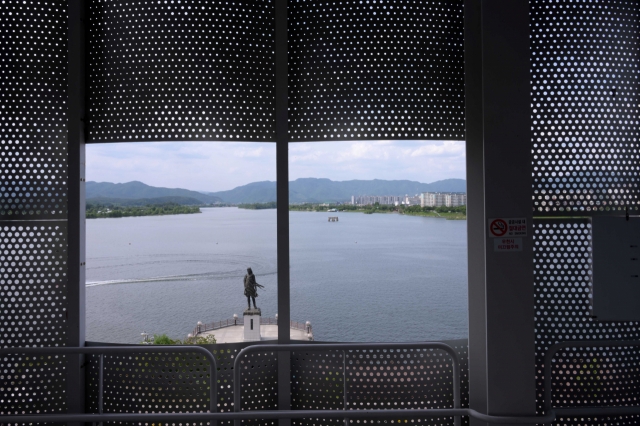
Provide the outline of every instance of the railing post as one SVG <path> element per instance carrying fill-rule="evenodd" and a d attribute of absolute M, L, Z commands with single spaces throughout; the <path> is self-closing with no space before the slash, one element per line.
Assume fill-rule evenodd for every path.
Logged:
<path fill-rule="evenodd" d="M 346 352 L 347 351 L 343 350 L 343 392 L 344 406 L 344 410 L 348 410 L 348 391 L 347 384 L 346 363 Z M 344 420 L 345 426 L 348 426 L 349 422 L 349 418 L 345 418 Z"/>
<path fill-rule="evenodd" d="M 103 415 L 104 395 L 104 354 L 101 353 L 99 356 L 99 376 L 98 380 L 99 384 L 98 401 L 98 413 Z M 99 425 L 102 426 L 102 422 L 100 422 Z"/>

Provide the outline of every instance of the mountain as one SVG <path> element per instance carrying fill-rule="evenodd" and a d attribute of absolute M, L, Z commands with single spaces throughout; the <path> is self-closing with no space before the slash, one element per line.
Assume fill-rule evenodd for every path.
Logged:
<path fill-rule="evenodd" d="M 187 205 L 192 204 L 210 204 L 218 202 L 235 204 L 246 203 L 262 203 L 276 201 L 276 182 L 269 181 L 255 182 L 224 191 L 204 193 L 177 188 L 167 188 L 155 187 L 136 181 L 119 184 L 89 181 L 86 185 L 86 198 L 88 203 L 132 205 L 161 204 L 171 202 Z M 334 181 L 322 178 L 301 178 L 290 182 L 290 203 L 304 203 L 341 202 L 350 201 L 352 195 L 413 195 L 423 192 L 466 192 L 466 181 L 462 179 L 449 179 L 428 183 L 405 180 L 364 180 Z"/>
<path fill-rule="evenodd" d="M 237 187 L 231 190 L 209 193 L 208 196 L 214 196 L 222 200 L 226 203 L 238 204 L 243 203 L 263 203 L 272 201 L 276 201 L 276 182 L 268 181 L 262 181 L 260 182 L 255 182 L 245 185 Z"/>
<path fill-rule="evenodd" d="M 307 178 L 301 178 L 290 182 L 289 189 L 289 202 L 294 203 L 346 202 L 350 200 L 352 195 L 413 195 L 423 192 L 466 192 L 466 181 L 462 179 L 449 179 L 437 181 L 429 184 L 406 180 L 365 180 L 333 181 L 329 179 Z M 271 181 L 253 182 L 230 190 L 210 193 L 209 195 L 219 197 L 223 202 L 232 203 L 245 203 L 268 202 L 276 200 L 276 183 Z"/>
<path fill-rule="evenodd" d="M 173 204 L 186 205 L 202 205 L 203 203 L 201 200 L 189 197 L 177 196 L 167 196 L 165 197 L 146 198 L 134 199 L 99 197 L 91 198 L 86 200 L 87 205 L 95 204 L 104 205 L 134 206 L 161 205 L 173 203 Z"/>
<path fill-rule="evenodd" d="M 90 181 L 86 183 L 86 198 L 88 202 L 95 198 L 108 199 L 127 199 L 131 200 L 150 199 L 169 197 L 180 197 L 189 205 L 193 202 L 185 199 L 193 199 L 197 200 L 202 204 L 210 204 L 222 201 L 220 198 L 194 191 L 178 188 L 167 188 L 150 186 L 138 181 L 117 184 L 106 182 L 98 182 Z M 163 203 L 161 202 L 152 202 L 152 204 Z"/>

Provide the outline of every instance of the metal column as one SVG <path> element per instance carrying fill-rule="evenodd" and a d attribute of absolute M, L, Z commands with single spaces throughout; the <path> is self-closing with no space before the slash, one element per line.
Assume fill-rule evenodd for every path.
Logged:
<path fill-rule="evenodd" d="M 67 309 L 68 333 L 67 347 L 84 347 L 85 343 L 85 161 L 86 115 L 86 74 L 87 64 L 86 60 L 85 25 L 88 16 L 85 0 L 69 0 L 68 53 L 68 165 L 69 169 L 67 273 L 68 279 Z M 85 403 L 83 355 L 68 355 L 67 397 L 69 413 L 84 413 Z"/>
<path fill-rule="evenodd" d="M 288 37 L 287 25 L 288 13 L 286 0 L 276 0 L 275 5 L 275 115 L 276 149 L 277 195 L 277 254 L 278 276 L 278 344 L 290 344 L 290 282 L 289 249 L 289 186 L 288 163 Z M 278 410 L 289 410 L 291 406 L 290 373 L 290 352 L 278 352 Z M 282 426 L 287 426 L 291 424 L 291 419 L 280 419 L 278 423 Z"/>
<path fill-rule="evenodd" d="M 534 310 L 531 184 L 532 180 L 530 98 L 529 0 L 465 0 L 465 63 L 467 154 L 469 282 L 469 344 L 470 408 L 492 415 L 535 415 Z M 529 235 L 523 238 L 523 249 L 518 252 L 494 252 L 493 240 L 487 236 L 487 218 L 527 218 Z M 472 424 L 484 424 L 474 419 Z"/>

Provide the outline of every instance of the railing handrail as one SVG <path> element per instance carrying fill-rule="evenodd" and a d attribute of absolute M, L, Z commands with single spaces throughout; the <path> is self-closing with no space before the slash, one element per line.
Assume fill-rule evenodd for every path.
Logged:
<path fill-rule="evenodd" d="M 460 366 L 457 352 L 452 347 L 445 343 L 441 342 L 413 342 L 411 343 L 327 343 L 308 345 L 310 344 L 279 344 L 257 345 L 249 346 L 241 350 L 236 356 L 234 363 L 234 380 L 233 384 L 234 390 L 234 411 L 237 413 L 241 412 L 241 369 L 239 364 L 241 359 L 247 354 L 253 352 L 289 352 L 299 350 L 307 351 L 350 350 L 371 350 L 390 349 L 394 350 L 411 349 L 440 349 L 450 354 L 452 358 L 453 382 L 453 400 L 454 409 L 460 409 Z M 458 426 L 460 418 L 456 415 L 454 422 Z"/>
<path fill-rule="evenodd" d="M 84 414 L 46 414 L 0 415 L 0 420 L 7 423 L 82 422 L 149 421 L 208 421 L 227 420 L 324 418 L 331 419 L 355 419 L 382 418 L 387 419 L 437 417 L 450 417 L 469 416 L 488 423 L 540 424 L 553 422 L 559 416 L 640 415 L 640 406 L 613 406 L 562 408 L 551 408 L 551 361 L 560 349 L 585 347 L 590 348 L 640 346 L 640 341 L 571 341 L 558 343 L 551 346 L 545 355 L 544 375 L 544 404 L 545 414 L 541 416 L 505 416 L 484 414 L 470 408 L 459 408 L 459 361 L 456 352 L 447 344 L 440 342 L 408 343 L 320 344 L 260 345 L 249 346 L 238 353 L 234 365 L 234 412 L 217 413 L 217 366 L 214 355 L 202 347 L 194 346 L 120 346 L 98 347 L 56 347 L 0 348 L 0 355 L 22 354 L 27 355 L 44 355 L 97 354 L 102 356 L 106 354 L 161 353 L 173 352 L 182 353 L 200 353 L 210 360 L 212 372 L 210 382 L 210 392 L 211 406 L 209 413 L 136 413 Z M 237 363 L 244 354 L 257 351 L 334 350 L 405 349 L 412 348 L 428 348 L 444 350 L 452 355 L 454 370 L 454 408 L 446 409 L 388 409 L 370 410 L 366 409 L 346 410 L 259 410 L 240 411 L 240 393 L 238 389 L 240 381 L 240 370 Z M 102 379 L 100 385 L 102 394 Z"/>
<path fill-rule="evenodd" d="M 372 410 L 368 409 L 348 410 L 272 410 L 214 413 L 121 413 L 99 414 L 49 414 L 0 416 L 1 420 L 7 423 L 40 423 L 49 422 L 53 423 L 72 422 L 147 422 L 152 421 L 165 422 L 183 421 L 187 422 L 208 421 L 229 421 L 262 419 L 267 420 L 313 418 L 340 419 L 369 419 L 373 418 L 386 419 L 469 416 L 486 422 L 503 424 L 507 423 L 530 424 L 550 423 L 555 420 L 555 415 L 539 416 L 496 416 L 483 414 L 469 408 L 459 408 L 457 409 L 386 409 Z M 621 414 L 640 414 L 640 408 L 632 413 L 627 411 Z"/>
<path fill-rule="evenodd" d="M 196 336 L 201 333 L 205 332 L 238 325 L 243 325 L 244 323 L 243 319 L 238 318 L 216 321 L 209 323 L 204 323 L 195 327 L 193 331 L 193 336 Z M 312 330 L 311 324 L 307 325 L 303 323 L 292 320 L 290 320 L 290 328 L 303 331 Z M 267 317 L 261 320 L 261 325 L 277 325 L 277 319 L 273 317 Z"/>

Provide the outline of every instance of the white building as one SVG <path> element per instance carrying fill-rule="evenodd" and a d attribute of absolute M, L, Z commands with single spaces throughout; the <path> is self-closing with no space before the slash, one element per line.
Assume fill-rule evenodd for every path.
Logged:
<path fill-rule="evenodd" d="M 450 207 L 455 207 L 459 206 L 466 205 L 467 199 L 466 193 L 451 193 L 429 192 L 424 193 L 420 194 L 420 207 L 439 207 L 443 206 Z"/>
<path fill-rule="evenodd" d="M 454 207 L 466 205 L 467 201 L 467 195 L 464 193 L 449 193 L 451 194 L 446 194 L 445 199 L 445 205 L 448 207 Z"/>
<path fill-rule="evenodd" d="M 418 195 L 412 196 L 404 195 L 402 204 L 406 206 L 409 206 L 420 205 L 421 201 L 420 200 L 420 196 Z"/>
<path fill-rule="evenodd" d="M 364 195 L 360 196 L 351 196 L 351 205 L 372 205 L 376 203 L 383 205 L 397 205 L 397 203 L 402 202 L 403 197 L 399 196 L 393 196 L 389 195 L 381 196 L 377 196 Z"/>

